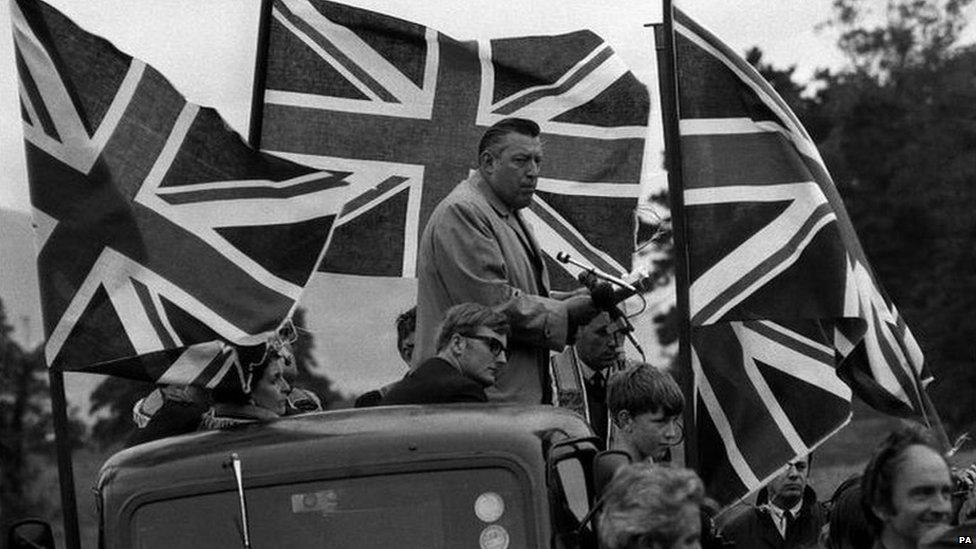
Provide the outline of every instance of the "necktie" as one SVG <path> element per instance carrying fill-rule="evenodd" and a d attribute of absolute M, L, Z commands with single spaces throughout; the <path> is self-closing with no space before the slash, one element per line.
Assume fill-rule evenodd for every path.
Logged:
<path fill-rule="evenodd" d="M 598 370 L 591 378 L 591 384 L 594 390 L 602 393 L 605 387 L 605 379 L 603 373 Z"/>
<path fill-rule="evenodd" d="M 792 511 L 788 510 L 784 512 L 785 525 L 784 530 L 784 539 L 787 539 L 796 519 Z"/>

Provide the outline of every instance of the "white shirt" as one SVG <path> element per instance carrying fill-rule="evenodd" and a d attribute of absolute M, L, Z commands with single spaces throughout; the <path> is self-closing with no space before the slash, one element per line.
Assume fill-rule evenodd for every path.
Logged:
<path fill-rule="evenodd" d="M 768 503 L 766 506 L 769 511 L 774 524 L 782 537 L 786 538 L 786 510 L 780 508 L 772 503 Z M 803 501 L 801 497 L 800 502 L 788 510 L 795 519 L 798 517 Z"/>

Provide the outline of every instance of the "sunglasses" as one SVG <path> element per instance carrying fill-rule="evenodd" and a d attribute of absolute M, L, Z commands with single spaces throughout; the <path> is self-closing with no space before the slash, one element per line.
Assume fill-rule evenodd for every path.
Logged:
<path fill-rule="evenodd" d="M 499 340 L 493 337 L 477 335 L 464 335 L 463 337 L 480 340 L 486 343 L 491 353 L 495 356 L 499 356 L 503 353 L 507 354 L 508 351 L 505 345 Z"/>

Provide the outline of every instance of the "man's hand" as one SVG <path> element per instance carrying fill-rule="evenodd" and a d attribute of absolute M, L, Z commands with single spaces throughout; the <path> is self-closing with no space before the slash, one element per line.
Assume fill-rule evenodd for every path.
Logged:
<path fill-rule="evenodd" d="M 587 291 L 586 294 L 570 297 L 564 300 L 566 304 L 569 322 L 572 332 L 577 327 L 582 326 L 587 324 L 601 312 L 594 304 Z"/>

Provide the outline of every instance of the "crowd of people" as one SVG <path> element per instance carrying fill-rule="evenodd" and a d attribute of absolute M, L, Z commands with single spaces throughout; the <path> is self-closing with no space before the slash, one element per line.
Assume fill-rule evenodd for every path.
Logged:
<path fill-rule="evenodd" d="M 666 370 L 624 357 L 623 336 L 629 327 L 613 306 L 584 287 L 572 292 L 552 292 L 543 252 L 523 215 L 536 190 L 543 151 L 539 125 L 512 117 L 489 127 L 477 147 L 477 168 L 434 209 L 419 241 L 417 306 L 396 318 L 397 350 L 408 370 L 400 380 L 359 396 L 356 407 L 413 404 L 472 403 L 553 404 L 575 410 L 590 423 L 601 450 L 593 465 L 593 484 L 600 509 L 595 526 L 601 545 L 607 549 L 713 547 L 776 548 L 810 547 L 888 549 L 929 546 L 976 536 L 969 522 L 976 515 L 975 466 L 956 473 L 927 433 L 910 425 L 891 434 L 877 450 L 861 475 L 842 484 L 828 501 L 821 501 L 810 484 L 811 454 L 792 461 L 760 491 L 754 505 L 742 505 L 718 514 L 695 471 L 671 465 L 671 452 L 683 441 L 682 417 L 686 403 L 679 385 Z M 314 394 L 291 386 L 296 374 L 289 338 L 276 333 L 265 345 L 248 348 L 234 347 L 233 367 L 210 392 L 191 387 L 161 387 L 135 405 L 134 418 L 139 426 L 130 445 L 197 429 L 221 428 L 322 408 Z"/>

